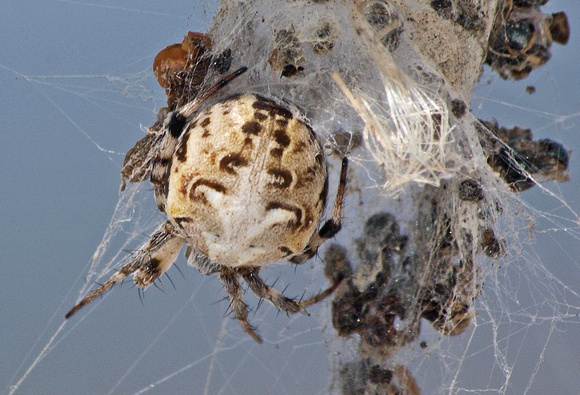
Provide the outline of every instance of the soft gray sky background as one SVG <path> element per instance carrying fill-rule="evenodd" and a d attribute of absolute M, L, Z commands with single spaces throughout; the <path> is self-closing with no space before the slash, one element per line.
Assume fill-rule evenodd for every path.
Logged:
<path fill-rule="evenodd" d="M 102 238 L 118 201 L 119 173 L 125 153 L 142 135 L 139 125 L 150 125 L 165 99 L 151 72 L 153 57 L 167 45 L 181 40 L 188 30 L 204 31 L 214 9 L 204 1 L 157 2 L 151 1 L 130 2 L 20 1 L 6 0 L 0 3 L 0 116 L 3 138 L 0 147 L 0 263 L 0 387 L 3 391 L 23 373 L 61 323 L 65 313 L 73 305 L 86 273 L 86 265 Z M 53 351 L 34 369 L 19 393 L 108 393 L 120 382 L 117 393 L 135 392 L 175 373 L 180 373 L 154 388 L 154 393 L 183 392 L 202 393 L 227 304 L 217 302 L 224 296 L 217 279 L 205 278 L 181 261 L 182 276 L 174 270 L 170 273 L 177 289 L 166 285 L 165 293 L 148 290 L 142 303 L 131 286 L 118 287 L 90 314 L 84 311 L 64 329 Z M 580 71 L 580 5 L 574 0 L 551 0 L 545 12 L 566 11 L 573 31 L 568 46 L 553 46 L 553 61 L 520 83 L 506 82 L 489 73 L 483 78 L 472 107 L 484 119 L 495 117 L 504 126 L 532 127 L 536 138 L 552 138 L 572 150 L 571 183 L 547 186 L 580 213 L 580 98 L 578 78 Z M 273 337 L 277 344 L 256 345 L 227 318 L 228 337 L 219 350 L 210 387 L 210 393 L 324 392 L 328 381 L 326 348 L 317 332 L 320 322 L 311 318 L 278 316 L 265 305 L 254 318 L 264 335 Z M 546 346 L 545 360 L 529 393 L 575 393 L 580 387 L 580 325 L 576 322 L 558 325 Z M 549 270 L 574 291 L 580 292 L 580 244 L 577 224 L 570 224 L 576 237 L 569 236 L 562 227 L 536 235 L 536 251 Z M 551 211 L 562 205 L 536 188 L 524 195 L 529 204 L 541 211 Z M 289 294 L 302 294 L 299 277 L 291 270 L 281 281 L 291 282 Z M 528 377 L 514 372 L 514 387 L 525 388 Z M 524 90 L 527 85 L 535 85 L 536 93 L 530 96 Z M 518 363 L 525 364 L 527 356 L 523 348 Z M 537 344 L 546 345 L 546 336 L 543 332 Z M 154 211 L 144 219 L 154 223 Z M 533 340 L 534 326 L 527 335 Z M 274 268 L 270 280 L 278 276 Z"/>

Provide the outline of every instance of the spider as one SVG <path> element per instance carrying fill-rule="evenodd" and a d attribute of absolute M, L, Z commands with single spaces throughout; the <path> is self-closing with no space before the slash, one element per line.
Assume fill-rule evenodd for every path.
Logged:
<path fill-rule="evenodd" d="M 181 249 L 185 246 L 188 263 L 206 275 L 217 274 L 229 297 L 231 310 L 245 331 L 260 344 L 262 340 L 248 320 L 248 309 L 239 280 L 244 280 L 255 295 L 267 300 L 279 310 L 291 314 L 297 313 L 329 296 L 340 284 L 342 277 L 337 278 L 331 287 L 307 300 L 296 302 L 266 284 L 258 274 L 263 266 L 283 260 L 296 264 L 302 264 L 314 256 L 321 245 L 340 231 L 346 183 L 348 160 L 343 158 L 337 195 L 332 215 L 319 230 L 328 192 L 327 162 L 321 145 L 314 131 L 292 111 L 274 101 L 255 94 L 234 95 L 200 110 L 202 104 L 225 85 L 246 71 L 244 66 L 191 101 L 167 115 L 158 133 L 129 152 L 125 167 L 140 164 L 143 169 L 131 169 L 139 181 L 149 177 L 154 190 L 157 206 L 168 218 L 110 279 L 71 309 L 64 319 L 69 319 L 83 307 L 132 274 L 137 287 L 146 289 L 163 275 L 176 260 Z"/>

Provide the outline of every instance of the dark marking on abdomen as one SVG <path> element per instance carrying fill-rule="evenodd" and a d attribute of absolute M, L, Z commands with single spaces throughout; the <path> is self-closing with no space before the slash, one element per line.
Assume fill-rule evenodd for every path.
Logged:
<path fill-rule="evenodd" d="M 244 144 L 245 148 L 247 146 L 248 148 L 252 148 L 253 147 L 253 143 L 252 138 L 248 137 L 247 136 L 244 140 Z"/>
<path fill-rule="evenodd" d="M 306 147 L 307 149 L 307 146 L 305 142 L 304 141 L 300 141 L 296 143 L 295 142 L 292 152 L 295 153 L 299 153 L 303 152 Z"/>
<path fill-rule="evenodd" d="M 242 131 L 247 134 L 258 135 L 260 132 L 262 128 L 260 124 L 258 122 L 254 121 L 247 121 L 242 127 Z"/>
<path fill-rule="evenodd" d="M 255 111 L 254 116 L 254 118 L 258 120 L 259 121 L 263 121 L 267 119 L 268 117 L 269 116 L 259 111 Z"/>
<path fill-rule="evenodd" d="M 277 202 L 269 202 L 266 206 L 266 211 L 274 210 L 276 209 L 280 209 L 294 213 L 296 219 L 288 222 L 289 229 L 297 229 L 301 226 L 302 214 L 302 209 L 298 207 L 283 203 Z"/>
<path fill-rule="evenodd" d="M 200 201 L 207 203 L 206 197 L 202 194 L 196 194 L 196 189 L 200 186 L 204 186 L 213 189 L 219 193 L 226 194 L 227 188 L 219 183 L 209 180 L 204 179 L 200 179 L 195 181 L 192 186 L 189 192 L 189 197 L 191 200 Z"/>
<path fill-rule="evenodd" d="M 304 229 L 305 228 L 311 225 L 313 221 L 313 219 L 312 214 L 310 210 L 306 209 L 306 213 L 303 225 Z"/>
<path fill-rule="evenodd" d="M 316 175 L 320 173 L 322 169 L 319 166 L 315 165 L 313 166 L 309 166 L 303 173 L 299 174 L 297 178 L 297 182 L 295 186 L 296 189 L 307 187 L 305 188 L 310 188 L 310 184 L 315 181 Z"/>
<path fill-rule="evenodd" d="M 286 129 L 288 124 L 288 119 L 277 119 L 276 122 L 277 126 L 281 127 L 282 129 Z"/>
<path fill-rule="evenodd" d="M 279 129 L 274 131 L 274 139 L 281 147 L 285 148 L 289 145 L 291 140 L 285 130 Z"/>
<path fill-rule="evenodd" d="M 204 127 L 204 128 L 208 126 L 211 122 L 211 121 L 210 117 L 206 117 L 200 124 L 200 126 Z"/>
<path fill-rule="evenodd" d="M 234 168 L 245 166 L 247 165 L 247 161 L 240 155 L 235 153 L 230 153 L 221 159 L 219 164 L 220 170 L 224 171 L 230 174 L 236 174 L 236 169 Z"/>
<path fill-rule="evenodd" d="M 269 184 L 273 186 L 282 189 L 286 189 L 292 184 L 293 178 L 292 174 L 288 171 L 283 169 L 270 169 L 266 172 L 275 178 L 275 180 Z"/>
<path fill-rule="evenodd" d="M 176 157 L 179 162 L 185 162 L 187 159 L 187 145 L 190 134 L 190 133 L 189 129 L 182 137 L 178 147 L 175 154 Z"/>
<path fill-rule="evenodd" d="M 270 155 L 279 160 L 282 156 L 284 151 L 284 149 L 280 148 L 274 148 L 269 151 Z"/>

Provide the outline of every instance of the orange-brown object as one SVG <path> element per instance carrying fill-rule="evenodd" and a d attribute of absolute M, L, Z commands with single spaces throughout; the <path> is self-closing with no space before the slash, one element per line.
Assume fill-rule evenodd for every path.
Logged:
<path fill-rule="evenodd" d="M 188 53 L 183 49 L 181 44 L 174 44 L 169 46 L 168 46 L 157 55 L 154 61 L 153 70 L 161 87 L 166 89 L 170 87 L 172 78 L 185 69 Z"/>
<path fill-rule="evenodd" d="M 211 59 L 208 53 L 212 48 L 212 43 L 209 36 L 201 33 L 188 32 L 181 44 L 174 44 L 167 47 L 160 52 L 154 60 L 153 69 L 160 86 L 165 89 L 168 99 L 168 105 L 171 111 L 176 107 L 184 104 L 189 101 L 197 95 L 206 75 Z"/>

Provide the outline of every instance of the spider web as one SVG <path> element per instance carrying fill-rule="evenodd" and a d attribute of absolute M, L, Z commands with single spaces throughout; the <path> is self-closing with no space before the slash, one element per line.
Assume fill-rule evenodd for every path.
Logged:
<path fill-rule="evenodd" d="M 315 393 L 340 392 L 364 365 L 356 335 L 350 340 L 336 336 L 328 300 L 309 309 L 310 315 L 284 316 L 266 304 L 257 309 L 258 301 L 247 293 L 248 304 L 255 309 L 249 316 L 266 342 L 261 346 L 254 343 L 231 317 L 223 317 L 228 305 L 218 280 L 188 268 L 183 257 L 177 263 L 183 274 L 173 268 L 158 289 L 149 289 L 141 296 L 129 282 L 113 290 L 62 327 L 62 318 L 78 297 L 109 277 L 131 250 L 137 249 L 164 218 L 156 210 L 148 184 L 133 187 L 118 195 L 119 173 L 125 152 L 144 134 L 138 125 L 149 126 L 165 99 L 150 70 L 151 59 L 166 45 L 180 41 L 187 31 L 207 31 L 218 6 L 200 1 L 160 7 L 155 3 L 140 3 L 138 10 L 120 3 L 57 1 L 39 4 L 32 18 L 14 2 L 5 5 L 13 20 L 0 25 L 18 31 L 23 42 L 13 42 L 0 52 L 0 72 L 11 95 L 3 95 L 2 118 L 11 139 L 5 142 L 2 214 L 5 274 L 0 281 L 0 297 L 3 301 L 1 381 L 6 394 L 19 382 L 18 393 L 170 393 Z M 476 315 L 469 329 L 459 336 L 443 336 L 424 319 L 419 337 L 385 360 L 385 367 L 405 366 L 425 393 L 467 392 L 484 393 L 574 393 L 577 389 L 580 290 L 577 162 L 572 154 L 570 183 L 548 183 L 514 196 L 492 178 L 481 183 L 502 205 L 494 227 L 497 237 L 506 241 L 506 255 L 497 261 L 477 255 L 483 287 L 473 306 Z M 495 116 L 501 125 L 532 128 L 535 139 L 551 138 L 577 153 L 580 140 L 576 134 L 579 113 L 573 84 L 579 45 L 573 37 L 566 47 L 553 46 L 553 60 L 521 82 L 505 82 L 489 71 L 481 78 L 471 106 L 476 117 L 488 120 Z M 360 261 L 355 243 L 362 238 L 365 221 L 378 211 L 395 214 L 403 235 L 411 235 L 416 203 L 408 200 L 424 187 L 412 186 L 392 198 L 383 196 L 384 174 L 372 167 L 374 161 L 360 149 L 352 151 L 353 164 L 343 230 L 332 243 L 345 247 L 354 266 Z M 322 91 L 320 110 L 307 112 L 317 130 L 334 130 L 343 120 L 327 108 L 351 109 L 342 92 L 332 84 L 304 83 L 304 91 L 282 79 L 274 83 L 258 78 L 268 68 L 249 56 L 236 62 L 255 67 L 243 84 L 262 93 L 308 103 L 307 96 Z M 299 267 L 275 264 L 263 271 L 265 279 L 290 296 L 311 295 L 328 285 L 323 273 L 326 248 L 320 256 Z M 341 71 L 354 95 L 373 103 L 360 74 Z M 551 0 L 545 12 L 565 11 L 571 21 L 579 20 L 580 9 L 574 2 Z M 263 6 L 259 10 L 271 24 L 282 12 Z M 338 166 L 331 159 L 331 197 L 336 189 Z M 233 32 L 220 43 L 220 50 L 239 43 Z M 475 221 L 473 213 L 462 217 L 470 227 Z M 240 25 L 255 17 L 251 12 L 236 22 Z M 410 243 L 405 253 L 409 255 L 420 248 Z M 536 94 L 525 93 L 526 86 L 535 86 Z M 316 22 L 333 19 L 327 15 L 318 15 Z M 39 28 L 53 33 L 38 37 Z M 331 147 L 337 142 L 323 132 Z M 485 178 L 494 174 L 481 170 Z"/>

